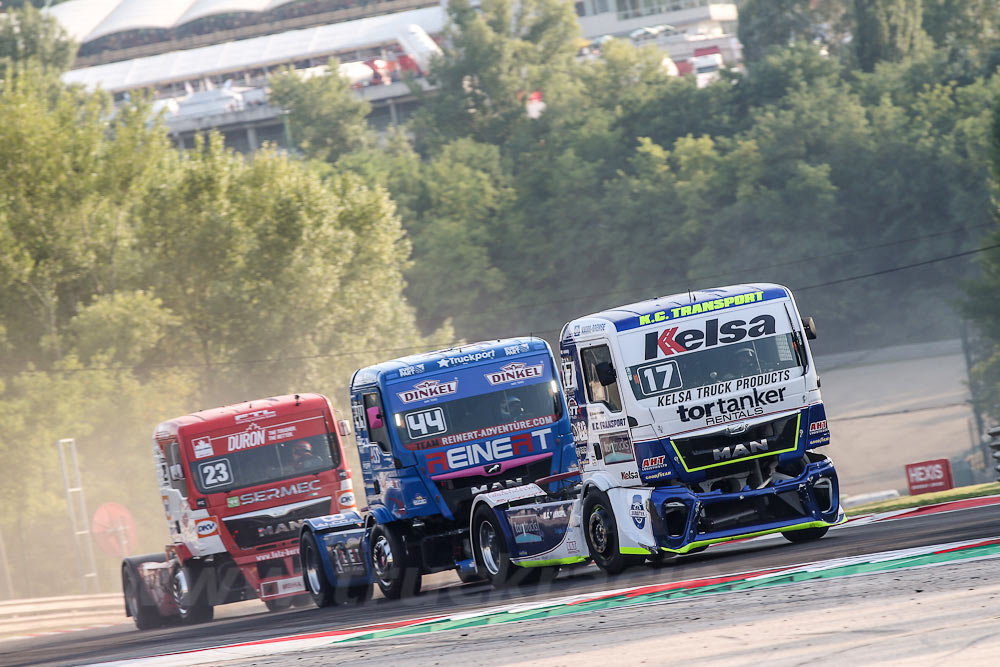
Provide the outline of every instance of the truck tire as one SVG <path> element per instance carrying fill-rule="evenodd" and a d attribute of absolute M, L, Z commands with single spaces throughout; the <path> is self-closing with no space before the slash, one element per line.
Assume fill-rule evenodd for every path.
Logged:
<path fill-rule="evenodd" d="M 511 562 L 507 548 L 507 544 L 495 513 L 492 508 L 485 504 L 480 504 L 475 510 L 472 523 L 472 533 L 473 551 L 478 570 L 494 588 L 500 589 L 510 585 L 512 577 L 520 568 Z"/>
<path fill-rule="evenodd" d="M 408 562 L 404 544 L 398 528 L 376 523 L 372 530 L 370 540 L 370 556 L 376 581 L 383 595 L 389 599 L 397 599 L 416 595 L 420 591 L 422 577 L 419 569 Z"/>
<path fill-rule="evenodd" d="M 316 538 L 312 532 L 305 532 L 300 542 L 300 549 L 301 567 L 306 588 L 317 607 L 323 608 L 336 604 L 335 595 L 335 587 L 328 579 L 323 565 L 320 547 Z"/>
<path fill-rule="evenodd" d="M 349 586 L 343 590 L 342 597 L 344 597 L 346 602 L 357 604 L 363 604 L 372 598 L 373 592 L 373 585 L 369 583 L 367 584 L 358 584 Z"/>
<path fill-rule="evenodd" d="M 132 618 L 138 630 L 145 630 L 160 627 L 163 623 L 163 619 L 155 605 L 149 603 L 146 593 L 137 571 L 127 564 L 122 567 L 122 580 L 123 592 L 128 613 Z"/>
<path fill-rule="evenodd" d="M 176 566 L 171 578 L 172 590 L 177 607 L 178 615 L 183 624 L 195 624 L 210 621 L 214 615 L 213 606 L 208 602 L 205 587 L 200 585 L 201 568 L 192 565 Z"/>
<path fill-rule="evenodd" d="M 617 574 L 629 567 L 640 565 L 645 561 L 645 555 L 622 554 L 619 549 L 617 525 L 610 501 L 605 493 L 593 488 L 587 494 L 584 501 L 583 514 L 584 527 L 587 544 L 594 562 L 603 570 L 609 574 Z"/>
<path fill-rule="evenodd" d="M 823 537 L 830 528 L 826 526 L 789 531 L 781 533 L 784 538 L 793 543 L 799 543 L 817 540 Z"/>
<path fill-rule="evenodd" d="M 263 600 L 269 612 L 276 612 L 290 609 L 292 605 L 292 597 L 285 597 L 283 598 L 278 598 Z"/>

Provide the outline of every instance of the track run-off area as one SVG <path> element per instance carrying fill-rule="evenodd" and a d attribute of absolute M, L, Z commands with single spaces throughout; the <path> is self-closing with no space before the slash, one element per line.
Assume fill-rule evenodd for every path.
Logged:
<path fill-rule="evenodd" d="M 594 565 L 565 569 L 555 581 L 535 587 L 495 591 L 485 584 L 447 585 L 400 602 L 377 599 L 363 605 L 253 613 L 198 625 L 139 632 L 130 623 L 63 634 L 0 641 L 0 665 L 78 664 L 179 665 L 199 664 L 314 665 L 362 661 L 371 664 L 436 664 L 597 664 L 602 662 L 664 664 L 685 651 L 685 662 L 743 664 L 766 658 L 773 664 L 796 664 L 837 654 L 858 663 L 935 664 L 942 660 L 961 660 L 965 664 L 987 664 L 1000 653 L 1000 495 L 852 519 L 813 543 L 790 544 L 778 535 L 716 546 L 700 554 L 677 558 L 608 578 Z M 956 615 L 953 628 L 946 622 L 952 606 Z"/>

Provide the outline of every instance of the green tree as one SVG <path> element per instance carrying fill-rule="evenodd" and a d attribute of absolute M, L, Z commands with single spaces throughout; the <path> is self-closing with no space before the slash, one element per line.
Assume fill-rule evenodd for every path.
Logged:
<path fill-rule="evenodd" d="M 16 64 L 24 64 L 31 59 L 47 70 L 53 71 L 58 74 L 68 70 L 75 56 L 77 46 L 68 36 L 65 31 L 53 17 L 43 14 L 30 4 L 25 5 L 8 12 L 0 22 L 0 79 L 6 78 L 11 67 Z"/>
<path fill-rule="evenodd" d="M 744 60 L 751 65 L 759 60 L 773 47 L 781 47 L 799 43 L 822 43 L 831 51 L 837 51 L 850 31 L 850 0 L 746 0 L 739 7 L 738 36 L 743 47 Z"/>
<path fill-rule="evenodd" d="M 370 111 L 370 103 L 356 96 L 347 78 L 340 74 L 338 60 L 330 59 L 327 74 L 304 77 L 294 69 L 288 69 L 270 79 L 270 102 L 288 112 L 288 127 L 293 144 L 307 157 L 334 163 L 343 154 L 363 148 L 370 139 L 370 132 L 365 120 Z"/>
<path fill-rule="evenodd" d="M 969 44 L 983 40 L 997 39 L 1000 28 L 1000 6 L 992 0 L 923 0 L 923 29 L 939 46 L 959 44 Z"/>
<path fill-rule="evenodd" d="M 479 10 L 471 8 L 467 0 L 448 3 L 449 26 L 446 30 L 442 56 L 432 61 L 428 81 L 439 89 L 432 95 L 425 95 L 422 106 L 414 118 L 413 128 L 423 148 L 440 146 L 455 138 L 468 137 L 482 143 L 501 144 L 528 120 L 525 104 L 532 92 L 541 91 L 546 99 L 556 95 L 567 83 L 566 79 L 573 66 L 579 27 L 571 4 L 560 0 L 484 0 Z"/>
<path fill-rule="evenodd" d="M 143 280 L 182 323 L 171 342 L 176 358 L 193 357 L 202 364 L 204 396 L 209 403 L 226 402 L 247 396 L 288 392 L 292 387 L 317 386 L 343 391 L 333 378 L 344 380 L 356 359 L 351 352 L 419 346 L 422 339 L 414 334 L 413 313 L 401 296 L 410 247 L 384 189 L 369 189 L 355 176 L 338 175 L 326 183 L 300 164 L 265 150 L 248 160 L 226 151 L 218 134 L 191 152 L 174 159 L 160 187 L 148 196 L 138 213 L 137 240 L 142 247 L 155 249 L 144 266 Z"/>
<path fill-rule="evenodd" d="M 854 44 L 856 57 L 863 71 L 872 71 L 879 61 L 899 61 L 922 49 L 925 45 L 926 35 L 923 31 L 923 0 L 854 0 L 855 20 Z"/>
<path fill-rule="evenodd" d="M 63 355 L 59 332 L 92 294 L 113 290 L 138 262 L 133 253 L 128 207 L 141 199 L 170 144 L 160 129 L 148 128 L 149 107 L 140 101 L 134 106 L 120 108 L 113 121 L 108 121 L 109 99 L 100 95 L 88 95 L 57 85 L 53 75 L 32 67 L 0 84 L 0 200 L 0 311 L 7 325 L 7 334 L 17 353 L 6 357 L 8 364 L 47 363 Z"/>

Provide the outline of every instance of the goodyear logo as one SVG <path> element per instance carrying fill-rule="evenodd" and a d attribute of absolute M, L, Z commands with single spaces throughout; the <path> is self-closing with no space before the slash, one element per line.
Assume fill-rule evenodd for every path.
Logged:
<path fill-rule="evenodd" d="M 646 314 L 639 316 L 639 326 L 647 325 L 677 318 L 725 309 L 731 307 L 740 306 L 764 300 L 764 294 L 761 290 L 750 293 L 721 298 Z"/>

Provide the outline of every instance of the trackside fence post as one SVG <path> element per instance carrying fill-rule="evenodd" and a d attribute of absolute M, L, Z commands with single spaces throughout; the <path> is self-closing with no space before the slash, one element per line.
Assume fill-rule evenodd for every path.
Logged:
<path fill-rule="evenodd" d="M 84 594 L 99 592 L 99 588 L 89 520 L 78 464 L 77 451 L 74 439 L 59 439 L 57 445 L 67 501 L 67 507 L 76 548 L 76 560 Z"/>
<path fill-rule="evenodd" d="M 988 445 L 990 450 L 990 466 L 996 480 L 1000 481 L 1000 425 L 989 428 L 987 432 L 990 437 Z"/>

